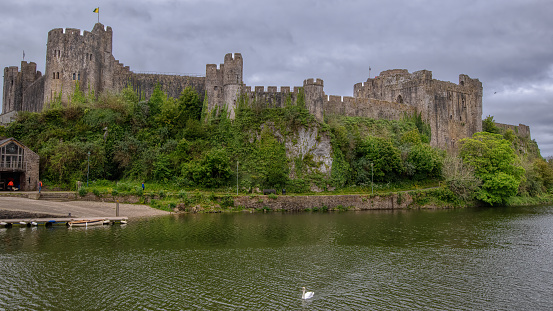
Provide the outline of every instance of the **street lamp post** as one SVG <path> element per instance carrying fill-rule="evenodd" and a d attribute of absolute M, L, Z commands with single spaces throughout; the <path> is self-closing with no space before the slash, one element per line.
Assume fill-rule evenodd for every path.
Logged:
<path fill-rule="evenodd" d="M 90 155 L 90 152 L 88 152 L 87 155 L 87 188 L 89 185 L 89 179 L 90 163 L 89 159 Z"/>
<path fill-rule="evenodd" d="M 373 187 L 374 183 L 373 182 L 373 164 L 371 161 L 371 193 L 373 196 L 374 192 Z"/>

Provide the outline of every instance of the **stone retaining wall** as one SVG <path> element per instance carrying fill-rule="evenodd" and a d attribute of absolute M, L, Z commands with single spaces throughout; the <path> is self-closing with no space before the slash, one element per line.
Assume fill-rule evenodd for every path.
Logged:
<path fill-rule="evenodd" d="M 342 208 L 361 210 L 382 210 L 403 209 L 410 208 L 413 202 L 411 196 L 406 193 L 396 193 L 385 196 L 380 196 L 370 197 L 370 195 L 339 195 L 317 196 L 279 196 L 273 199 L 268 196 L 248 196 L 238 197 L 234 199 L 235 206 L 241 206 L 247 209 L 264 209 L 268 208 L 272 210 L 301 211 L 308 209 L 319 208 L 337 209 Z"/>

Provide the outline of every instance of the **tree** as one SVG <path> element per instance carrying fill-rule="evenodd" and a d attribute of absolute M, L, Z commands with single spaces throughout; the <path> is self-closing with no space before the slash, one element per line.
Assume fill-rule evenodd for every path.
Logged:
<path fill-rule="evenodd" d="M 409 151 L 406 162 L 413 168 L 410 175 L 416 180 L 420 180 L 428 178 L 439 177 L 441 174 L 442 169 L 443 157 L 438 150 L 433 148 L 427 144 L 420 144 L 415 146 Z"/>
<path fill-rule="evenodd" d="M 474 133 L 473 138 L 466 138 L 461 141 L 461 145 L 460 155 L 464 162 L 469 164 L 474 168 L 476 176 L 482 179 L 483 183 L 477 194 L 477 198 L 492 205 L 496 203 L 503 203 L 507 197 L 516 195 L 519 186 L 524 176 L 525 170 L 517 162 L 517 158 L 510 142 L 504 139 L 501 135 L 484 132 Z"/>
<path fill-rule="evenodd" d="M 353 167 L 357 176 L 356 182 L 359 184 L 366 184 L 371 182 L 371 178 L 374 177 L 374 181 L 388 181 L 392 180 L 400 174 L 402 170 L 400 152 L 397 148 L 393 146 L 392 142 L 388 139 L 377 137 L 368 137 L 359 144 L 356 149 L 357 157 L 353 163 Z"/>
<path fill-rule="evenodd" d="M 482 122 L 483 128 L 483 132 L 493 133 L 494 134 L 498 134 L 500 133 L 500 129 L 495 125 L 495 122 L 493 116 L 489 115 L 489 116 L 485 118 Z"/>

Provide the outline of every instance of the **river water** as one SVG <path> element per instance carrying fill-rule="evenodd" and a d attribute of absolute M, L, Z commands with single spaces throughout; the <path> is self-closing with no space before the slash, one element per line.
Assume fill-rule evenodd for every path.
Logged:
<path fill-rule="evenodd" d="M 253 213 L 191 214 L 132 221 L 127 225 L 84 228 L 22 228 L 0 229 L 0 309 L 41 310 L 551 310 L 553 303 L 553 206 L 534 207 L 440 210 L 379 211 L 314 213 Z M 301 286 L 316 293 L 312 299 L 305 301 L 301 299 Z"/>

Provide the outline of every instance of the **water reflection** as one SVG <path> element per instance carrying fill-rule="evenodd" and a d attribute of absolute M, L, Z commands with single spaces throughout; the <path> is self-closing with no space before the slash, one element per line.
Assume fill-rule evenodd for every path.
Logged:
<path fill-rule="evenodd" d="M 553 301 L 549 292 L 553 285 L 551 257 L 553 253 L 553 207 L 548 207 L 509 208 L 420 211 L 397 211 L 314 213 L 195 214 L 154 218 L 132 222 L 128 225 L 84 228 L 44 227 L 0 230 L 0 302 L 0 308 L 109 310 L 125 309 L 272 310 L 391 310 L 419 309 L 454 310 L 490 309 L 499 310 L 547 310 Z M 308 302 L 301 299 L 301 286 L 315 290 L 315 297 Z"/>

